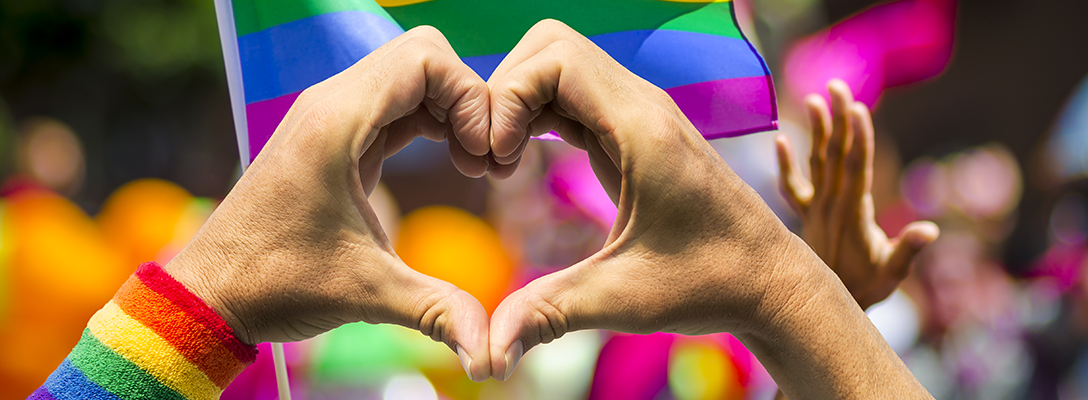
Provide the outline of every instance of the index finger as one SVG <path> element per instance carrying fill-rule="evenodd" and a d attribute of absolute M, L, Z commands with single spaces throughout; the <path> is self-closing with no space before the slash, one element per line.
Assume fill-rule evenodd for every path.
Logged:
<path fill-rule="evenodd" d="M 687 119 L 673 117 L 683 115 L 665 92 L 627 70 L 585 37 L 558 21 L 544 20 L 533 27 L 497 69 L 490 79 L 492 115 L 491 124 L 492 150 L 497 156 L 504 157 L 515 151 L 527 133 L 527 127 L 548 103 L 553 103 L 561 111 L 588 128 L 600 141 L 603 148 L 619 167 L 620 146 L 673 129 L 653 129 Z M 556 132 L 566 139 L 577 140 L 570 135 L 582 135 L 581 129 L 576 132 Z"/>
<path fill-rule="evenodd" d="M 333 148 L 349 148 L 351 159 L 358 159 L 371 144 L 381 129 L 424 106 L 436 117 L 448 120 L 466 148 L 478 155 L 486 154 L 489 149 L 488 136 L 490 102 L 486 83 L 459 59 L 443 36 L 435 28 L 421 27 L 409 31 L 382 46 L 346 70 L 306 90 L 294 104 L 277 131 L 283 130 L 285 135 L 304 134 L 307 151 L 313 151 L 312 145 L 322 143 Z"/>

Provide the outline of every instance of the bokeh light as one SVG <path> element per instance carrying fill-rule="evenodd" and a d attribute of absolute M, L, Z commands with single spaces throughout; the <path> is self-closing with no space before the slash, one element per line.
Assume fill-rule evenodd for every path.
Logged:
<path fill-rule="evenodd" d="M 877 139 L 873 202 L 878 222 L 893 237 L 909 222 L 928 218 L 941 226 L 942 238 L 923 252 L 896 293 L 866 311 L 876 327 L 924 385 L 939 399 L 1088 398 L 1088 144 L 1088 56 L 1083 24 L 1088 2 L 1036 2 L 1028 6 L 949 0 L 735 0 L 739 24 L 767 60 L 779 94 L 780 132 L 790 136 L 804 171 L 810 133 L 800 98 L 810 93 L 824 94 L 828 78 L 846 79 L 859 100 L 874 107 Z M 206 0 L 0 0 L 0 400 L 26 398 L 73 347 L 88 319 L 141 262 L 169 262 L 199 230 L 240 174 L 213 3 Z M 579 399 L 771 399 L 776 385 L 755 358 L 732 336 L 627 335 L 604 331 L 573 332 L 528 352 L 509 382 L 471 383 L 450 348 L 402 326 L 354 323 L 286 348 L 294 399 L 574 400 Z M 507 293 L 537 277 L 573 265 L 602 248 L 616 214 L 615 205 L 599 184 L 584 153 L 561 142 L 531 142 L 517 174 L 505 181 L 462 178 L 448 161 L 445 144 L 414 143 L 385 164 L 384 177 L 368 200 L 399 256 L 413 269 L 452 283 L 476 296 L 490 313 Z M 795 230 L 800 224 L 779 195 L 772 133 L 712 141 L 713 149 Z M 271 400 L 278 397 L 267 343 L 258 359 L 222 396 L 228 400 Z"/>
<path fill-rule="evenodd" d="M 445 206 L 433 206 L 417 210 L 407 215 L 401 223 L 396 252 L 407 265 L 420 272 L 451 283 L 476 297 L 490 314 L 497 306 L 509 288 L 514 264 L 503 248 L 498 235 L 492 227 L 482 220 L 465 211 Z"/>

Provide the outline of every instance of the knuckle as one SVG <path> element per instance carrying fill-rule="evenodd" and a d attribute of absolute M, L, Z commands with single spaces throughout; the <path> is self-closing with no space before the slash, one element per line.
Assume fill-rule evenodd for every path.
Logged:
<path fill-rule="evenodd" d="M 407 35 L 422 37 L 430 39 L 440 38 L 444 38 L 444 35 L 436 28 L 432 26 L 428 25 L 422 25 L 415 27 L 406 32 Z"/>
<path fill-rule="evenodd" d="M 315 139 L 323 136 L 339 124 L 339 118 L 338 114 L 328 102 L 321 100 L 306 102 L 310 104 L 302 111 L 298 118 L 295 133 L 300 134 L 306 139 Z"/>
<path fill-rule="evenodd" d="M 421 58 L 430 52 L 435 50 L 437 47 L 433 42 L 426 38 L 418 36 L 414 36 L 405 40 L 396 50 L 403 56 L 405 53 L 416 56 Z"/>
<path fill-rule="evenodd" d="M 539 294 L 532 293 L 527 297 L 526 302 L 532 313 L 532 321 L 538 330 L 539 334 L 538 340 L 542 343 L 548 343 L 563 336 L 568 331 L 568 321 L 564 314 L 552 303 Z"/>
<path fill-rule="evenodd" d="M 303 91 L 296 99 L 294 104 L 297 105 L 313 104 L 319 102 L 322 96 L 319 93 L 319 89 L 322 85 L 322 83 L 318 83 L 318 84 L 311 86 Z"/>
<path fill-rule="evenodd" d="M 445 335 L 443 328 L 450 318 L 451 308 L 449 304 L 449 299 L 454 294 L 450 293 L 447 294 L 435 293 L 422 299 L 417 307 L 423 310 L 416 315 L 420 315 L 417 324 L 418 330 L 423 334 L 431 338 L 436 341 L 443 341 Z"/>
<path fill-rule="evenodd" d="M 578 55 L 581 49 L 575 42 L 565 39 L 561 39 L 553 42 L 547 46 L 545 50 L 552 56 L 561 59 L 569 59 Z"/>
<path fill-rule="evenodd" d="M 536 23 L 529 31 L 529 33 L 536 34 L 548 33 L 559 34 L 568 34 L 576 32 L 566 24 L 558 20 L 550 18 L 543 19 Z"/>

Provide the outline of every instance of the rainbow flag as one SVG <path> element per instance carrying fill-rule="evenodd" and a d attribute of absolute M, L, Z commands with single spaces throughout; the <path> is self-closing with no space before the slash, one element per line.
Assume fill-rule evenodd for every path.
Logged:
<path fill-rule="evenodd" d="M 244 162 L 254 159 L 301 91 L 347 68 L 406 29 L 421 25 L 432 25 L 442 31 L 466 64 L 486 79 L 531 26 L 543 18 L 556 18 L 587 36 L 628 69 L 667 91 L 704 136 L 709 139 L 777 129 L 777 109 L 772 80 L 764 61 L 737 26 L 732 0 L 554 0 L 532 1 L 500 0 L 281 0 L 215 0 L 241 157 Z"/>

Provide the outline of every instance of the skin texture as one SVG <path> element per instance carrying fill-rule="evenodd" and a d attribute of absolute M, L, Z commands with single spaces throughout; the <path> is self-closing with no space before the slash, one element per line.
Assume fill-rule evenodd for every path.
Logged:
<path fill-rule="evenodd" d="M 804 102 L 810 119 L 812 144 L 809 161 L 812 180 L 806 179 L 796 164 L 792 144 L 785 135 L 779 135 L 776 140 L 782 194 L 802 221 L 802 237 L 839 277 L 863 310 L 889 296 L 908 274 L 913 260 L 922 249 L 937 238 L 939 230 L 935 224 L 927 221 L 914 222 L 905 227 L 897 238 L 891 240 L 876 223 L 872 195 L 874 136 L 872 119 L 864 103 L 854 101 L 849 87 L 840 80 L 832 80 L 827 87 L 835 108 L 832 112 L 823 97 L 816 94 L 809 95 Z M 786 399 L 780 391 L 775 398 Z"/>
<path fill-rule="evenodd" d="M 914 222 L 904 228 L 897 238 L 890 239 L 876 223 L 872 194 L 874 135 L 872 119 L 864 103 L 854 101 L 849 87 L 840 80 L 832 80 L 828 85 L 833 107 L 829 107 L 823 97 L 813 94 L 806 98 L 805 107 L 810 119 L 813 146 L 809 160 L 812 180 L 806 179 L 796 164 L 792 145 L 786 136 L 780 134 L 776 139 L 782 195 L 802 220 L 802 237 L 839 277 L 863 309 L 886 298 L 908 274 L 914 257 L 927 245 L 937 239 L 939 231 L 936 225 L 927 221 Z"/>
<path fill-rule="evenodd" d="M 931 398 L 882 339 L 837 277 L 802 240 L 788 231 L 756 194 L 731 171 L 664 92 L 626 70 L 584 37 L 557 21 L 543 21 L 530 30 L 491 76 L 492 150 L 500 164 L 513 162 L 528 136 L 554 130 L 569 143 L 587 151 L 596 174 L 618 207 L 618 217 L 603 249 L 585 261 L 532 282 L 507 297 L 492 316 L 490 336 L 493 377 L 507 379 L 524 351 L 574 330 L 596 328 L 636 333 L 669 332 L 692 334 L 731 331 L 754 352 L 790 398 Z"/>
<path fill-rule="evenodd" d="M 461 62 L 439 31 L 429 27 L 416 29 L 399 36 L 347 70 L 305 91 L 292 107 L 270 141 L 191 243 L 166 266 L 167 271 L 208 303 L 245 343 L 296 341 L 312 337 L 349 322 L 392 323 L 416 329 L 458 352 L 470 376 L 480 380 L 489 378 L 488 315 L 476 298 L 450 284 L 410 270 L 395 254 L 366 198 L 380 177 L 382 161 L 418 137 L 450 141 L 450 156 L 460 170 L 471 176 L 482 176 L 487 170 L 489 107 L 488 89 L 481 78 Z"/>
<path fill-rule="evenodd" d="M 662 331 L 694 334 L 731 331 L 755 353 L 791 398 L 930 398 L 872 326 L 837 277 L 802 240 L 788 231 L 756 194 L 733 173 L 663 91 L 627 71 L 581 35 L 557 21 L 546 20 L 532 28 L 486 83 L 460 62 L 443 37 L 431 28 L 416 28 L 372 53 L 348 70 L 304 92 L 265 149 L 187 248 L 166 267 L 170 273 L 211 305 L 246 343 L 305 339 L 348 322 L 394 323 L 417 329 L 457 350 L 472 379 L 508 378 L 524 351 L 574 330 L 596 328 L 638 333 Z M 598 177 L 620 210 L 604 249 L 585 261 L 532 282 L 503 301 L 490 321 L 479 302 L 453 286 L 410 270 L 394 253 L 366 199 L 378 179 L 382 160 L 419 136 L 451 142 L 451 158 L 465 174 L 506 176 L 515 168 L 528 136 L 552 130 L 588 153 Z"/>

